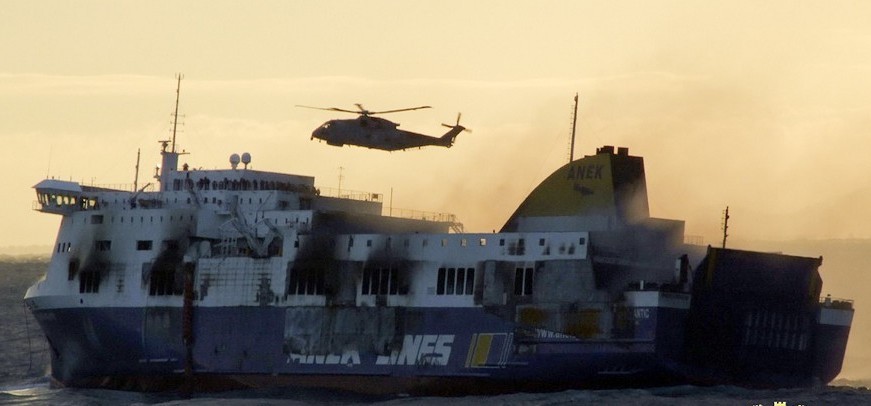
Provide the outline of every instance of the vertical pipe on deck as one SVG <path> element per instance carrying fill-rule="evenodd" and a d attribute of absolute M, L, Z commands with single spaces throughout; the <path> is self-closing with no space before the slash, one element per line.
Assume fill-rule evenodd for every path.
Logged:
<path fill-rule="evenodd" d="M 194 385 L 193 364 L 193 345 L 194 341 L 193 330 L 193 318 L 194 314 L 193 303 L 193 298 L 194 294 L 193 290 L 194 268 L 193 264 L 185 264 L 183 265 L 184 275 L 183 309 L 182 322 L 182 336 L 185 347 L 184 375 L 184 379 L 181 391 L 181 395 L 186 398 L 190 398 L 192 394 Z"/>

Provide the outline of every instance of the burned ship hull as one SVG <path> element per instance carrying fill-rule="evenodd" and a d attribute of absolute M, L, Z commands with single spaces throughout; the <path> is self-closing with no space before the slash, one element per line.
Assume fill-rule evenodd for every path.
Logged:
<path fill-rule="evenodd" d="M 697 246 L 684 243 L 683 222 L 649 217 L 642 159 L 606 146 L 555 171 L 528 196 L 498 233 L 448 232 L 457 225 L 450 216 L 403 218 L 382 215 L 378 198 L 328 197 L 313 186 L 313 178 L 244 170 L 176 171 L 177 154 L 165 150 L 161 190 L 145 193 L 89 188 L 71 182 L 43 181 L 36 187 L 42 211 L 63 215 L 56 250 L 45 278 L 29 289 L 25 301 L 39 322 L 52 348 L 52 378 L 58 385 L 150 391 L 187 386 L 196 390 L 223 390 L 241 387 L 298 386 L 332 388 L 370 393 L 461 394 L 686 384 L 733 384 L 758 387 L 795 387 L 829 382 L 840 372 L 853 312 L 850 301 L 821 299 L 820 259 Z"/>

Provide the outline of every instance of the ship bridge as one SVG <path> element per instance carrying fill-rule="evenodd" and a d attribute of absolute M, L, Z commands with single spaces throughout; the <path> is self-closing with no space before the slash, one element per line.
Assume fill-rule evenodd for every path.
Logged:
<path fill-rule="evenodd" d="M 56 180 L 54 179 L 45 179 L 34 186 L 37 192 L 38 200 L 33 209 L 45 212 L 59 214 L 65 214 L 81 210 L 88 210 L 97 208 L 98 202 L 96 198 L 85 195 L 85 191 L 81 185 L 76 182 Z"/>

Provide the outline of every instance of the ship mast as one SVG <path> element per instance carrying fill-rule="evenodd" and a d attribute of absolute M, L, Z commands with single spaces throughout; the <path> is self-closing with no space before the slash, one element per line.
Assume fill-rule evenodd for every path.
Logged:
<path fill-rule="evenodd" d="M 573 155 L 575 148 L 575 144 L 576 126 L 577 120 L 578 98 L 578 94 L 577 91 L 574 97 L 574 107 L 573 111 L 571 139 L 570 149 L 570 153 L 569 162 L 573 162 Z"/>
<path fill-rule="evenodd" d="M 188 154 L 185 151 L 177 152 L 176 147 L 176 139 L 178 120 L 179 116 L 178 114 L 180 94 L 180 82 L 183 78 L 183 75 L 177 74 L 177 95 L 173 117 L 172 140 L 160 140 L 162 147 L 161 153 L 162 157 L 162 162 L 159 173 L 154 176 L 160 180 L 160 189 L 164 191 L 168 190 L 171 174 L 178 170 L 178 159 L 180 155 Z"/>
<path fill-rule="evenodd" d="M 726 242 L 728 235 L 728 221 L 730 217 L 729 214 L 729 207 L 727 206 L 724 212 L 722 229 L 723 233 L 722 248 L 726 248 Z"/>
<path fill-rule="evenodd" d="M 181 74 L 177 74 L 177 95 L 175 105 L 175 109 L 173 115 L 173 124 L 172 137 L 171 152 L 174 153 L 176 152 L 176 135 L 178 119 L 178 112 L 180 93 L 180 82 L 183 77 Z"/>

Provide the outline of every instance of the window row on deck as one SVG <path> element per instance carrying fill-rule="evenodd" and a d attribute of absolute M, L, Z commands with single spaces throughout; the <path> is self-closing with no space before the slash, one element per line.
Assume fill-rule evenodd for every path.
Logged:
<path fill-rule="evenodd" d="M 363 269 L 358 292 L 365 296 L 409 295 L 408 273 L 396 267 L 387 267 L 367 267 Z M 143 263 L 143 281 L 147 281 L 149 296 L 182 295 L 183 269 L 194 265 L 177 266 L 162 261 Z M 286 287 L 286 296 L 321 296 L 330 294 L 326 279 L 325 269 L 308 266 L 300 266 L 289 269 Z M 435 294 L 440 296 L 455 295 L 469 296 L 474 295 L 476 267 L 440 267 L 435 274 L 436 283 Z M 80 271 L 78 260 L 69 261 L 68 276 L 69 281 L 79 278 L 79 293 L 99 293 L 102 277 L 106 270 L 98 267 Z M 517 267 L 515 271 L 514 284 L 514 294 L 520 296 L 531 295 L 533 290 L 534 276 L 534 267 Z"/>

